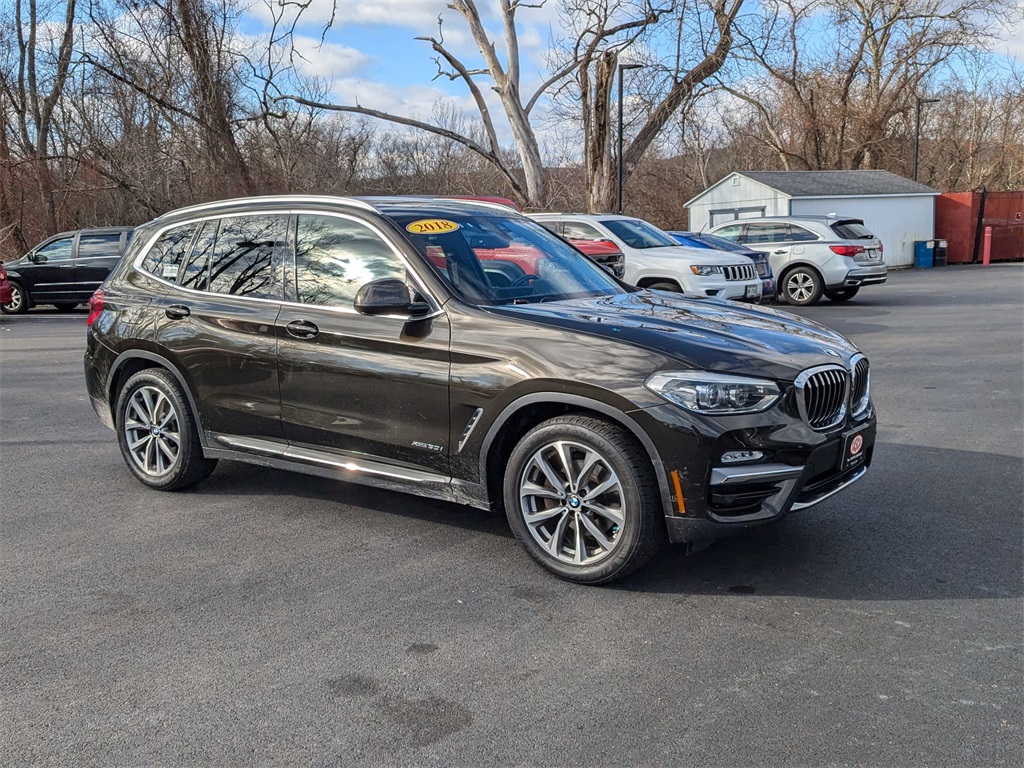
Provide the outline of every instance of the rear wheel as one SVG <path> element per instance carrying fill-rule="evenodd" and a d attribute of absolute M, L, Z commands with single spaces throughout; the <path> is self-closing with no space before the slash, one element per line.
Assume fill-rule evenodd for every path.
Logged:
<path fill-rule="evenodd" d="M 808 306 L 817 303 L 821 296 L 823 287 L 821 279 L 817 272 L 807 267 L 797 267 L 786 273 L 782 285 L 782 296 L 788 304 L 796 306 Z"/>
<path fill-rule="evenodd" d="M 171 374 L 160 368 L 151 368 L 139 372 L 129 378 L 122 389 L 116 406 L 118 439 L 123 457 L 128 467 L 141 482 L 156 489 L 173 491 L 190 487 L 208 478 L 218 462 L 204 458 L 195 422 L 181 387 Z"/>
<path fill-rule="evenodd" d="M 523 547 L 541 566 L 563 579 L 586 584 L 600 584 L 620 578 L 646 563 L 664 542 L 666 534 L 654 475 L 647 454 L 626 431 L 614 424 L 590 416 L 572 415 L 551 419 L 537 426 L 520 441 L 508 460 L 504 484 L 504 503 L 510 526 Z"/>
<path fill-rule="evenodd" d="M 839 303 L 847 301 L 857 295 L 859 291 L 859 286 L 855 286 L 842 289 L 830 290 L 825 290 L 824 295 L 833 302 Z"/>
<path fill-rule="evenodd" d="M 10 301 L 0 306 L 0 310 L 5 314 L 21 314 L 27 312 L 29 302 L 28 297 L 21 285 L 13 281 L 10 281 L 11 292 L 11 297 Z"/>

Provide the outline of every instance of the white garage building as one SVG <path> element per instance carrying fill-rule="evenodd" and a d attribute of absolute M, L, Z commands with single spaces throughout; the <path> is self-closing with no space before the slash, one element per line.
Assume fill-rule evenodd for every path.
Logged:
<path fill-rule="evenodd" d="M 934 198 L 941 193 L 929 187 L 884 170 L 861 171 L 801 171 L 733 172 L 687 202 L 690 231 L 701 231 L 726 221 L 764 216 L 795 216 L 811 214 L 836 214 L 859 218 L 883 242 L 885 262 L 891 266 L 909 266 L 913 264 L 914 241 L 934 239 Z"/>

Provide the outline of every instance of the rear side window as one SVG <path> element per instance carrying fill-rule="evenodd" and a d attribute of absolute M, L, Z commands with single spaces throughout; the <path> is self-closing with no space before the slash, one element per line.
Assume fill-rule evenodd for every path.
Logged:
<path fill-rule="evenodd" d="M 82 233 L 79 237 L 78 257 L 83 258 L 107 256 L 118 256 L 120 248 L 121 233 L 89 234 Z"/>
<path fill-rule="evenodd" d="M 142 270 L 150 274 L 173 282 L 177 279 L 180 266 L 188 249 L 197 228 L 197 224 L 188 224 L 167 230 L 156 241 L 146 254 L 140 266 Z"/>
<path fill-rule="evenodd" d="M 365 284 L 377 279 L 388 278 L 406 279 L 406 267 L 385 241 L 366 225 L 352 220 L 332 216 L 300 215 L 298 219 L 295 261 L 297 295 L 300 303 L 352 308 L 357 291 Z"/>
<path fill-rule="evenodd" d="M 839 238 L 847 240 L 870 239 L 874 239 L 875 236 L 860 222 L 854 221 L 846 221 L 844 222 L 837 222 L 831 225 L 831 229 Z"/>
<path fill-rule="evenodd" d="M 221 220 L 209 266 L 209 292 L 260 298 L 273 298 L 279 296 L 279 282 L 275 280 L 274 261 L 275 250 L 286 248 L 286 216 L 245 216 Z"/>
<path fill-rule="evenodd" d="M 549 231 L 557 235 L 561 235 L 562 226 L 561 222 L 555 221 L 538 221 L 537 223 Z"/>

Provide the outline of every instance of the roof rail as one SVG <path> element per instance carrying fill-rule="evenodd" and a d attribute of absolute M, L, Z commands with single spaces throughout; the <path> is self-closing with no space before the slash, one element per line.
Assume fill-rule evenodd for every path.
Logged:
<path fill-rule="evenodd" d="M 243 203 L 267 203 L 276 202 L 301 204 L 302 203 L 336 203 L 347 204 L 367 210 L 376 211 L 378 210 L 363 199 L 345 196 L 307 195 L 272 195 L 264 196 L 241 197 L 221 200 L 198 204 L 169 211 L 156 218 L 161 219 L 171 215 L 185 212 L 189 213 L 214 210 L 218 208 L 228 207 Z"/>

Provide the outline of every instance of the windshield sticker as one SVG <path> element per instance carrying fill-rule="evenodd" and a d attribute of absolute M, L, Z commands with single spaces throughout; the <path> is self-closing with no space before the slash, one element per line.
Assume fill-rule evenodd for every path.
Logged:
<path fill-rule="evenodd" d="M 406 230 L 414 234 L 441 234 L 453 232 L 459 229 L 460 225 L 453 221 L 441 219 L 425 219 L 412 222 L 406 226 Z"/>
<path fill-rule="evenodd" d="M 179 265 L 164 265 L 162 271 L 162 277 L 166 279 L 170 279 L 172 280 L 177 278 L 179 269 Z"/>

